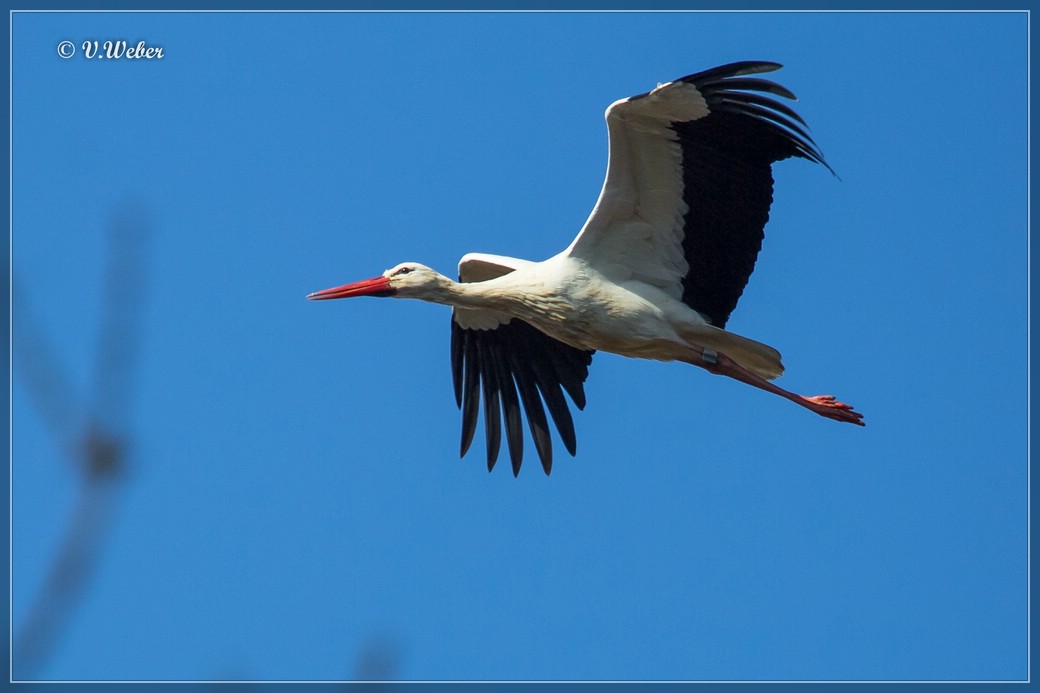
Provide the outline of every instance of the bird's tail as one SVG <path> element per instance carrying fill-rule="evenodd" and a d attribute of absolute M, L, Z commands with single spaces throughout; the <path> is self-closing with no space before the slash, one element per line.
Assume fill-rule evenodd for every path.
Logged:
<path fill-rule="evenodd" d="M 708 325 L 702 325 L 685 337 L 695 344 L 723 353 L 748 370 L 766 379 L 775 379 L 784 373 L 784 367 L 781 362 L 781 354 L 775 349 L 769 346 L 731 332 Z"/>

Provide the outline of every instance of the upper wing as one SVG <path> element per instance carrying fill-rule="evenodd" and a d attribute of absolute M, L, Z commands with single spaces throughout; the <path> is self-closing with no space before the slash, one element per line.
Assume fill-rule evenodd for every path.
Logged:
<path fill-rule="evenodd" d="M 563 392 L 567 393 L 579 410 L 585 407 L 584 384 L 593 352 L 576 349 L 550 337 L 524 321 L 490 310 L 455 308 L 453 312 L 451 338 L 451 363 L 455 396 L 463 417 L 461 455 L 466 455 L 474 436 L 480 400 L 483 395 L 488 470 L 496 464 L 501 440 L 501 424 L 504 413 L 507 443 L 514 475 L 519 474 L 523 453 L 523 430 L 520 414 L 521 402 L 544 470 L 549 475 L 552 464 L 552 447 L 544 402 L 568 451 L 574 456 L 576 449 L 574 425 Z M 527 263 L 513 258 L 469 253 L 460 261 L 459 274 L 461 282 L 485 281 L 508 273 Z"/>
<path fill-rule="evenodd" d="M 650 92 L 616 102 L 607 109 L 609 156 L 606 180 L 594 210 L 567 252 L 582 258 L 615 281 L 635 279 L 654 285 L 703 314 L 715 327 L 724 327 L 754 268 L 772 199 L 772 163 L 795 155 L 828 166 L 805 128 L 805 122 L 790 108 L 757 92 L 794 99 L 792 92 L 770 81 L 742 76 L 776 70 L 782 66 L 767 62 L 738 62 L 684 77 L 660 86 Z"/>

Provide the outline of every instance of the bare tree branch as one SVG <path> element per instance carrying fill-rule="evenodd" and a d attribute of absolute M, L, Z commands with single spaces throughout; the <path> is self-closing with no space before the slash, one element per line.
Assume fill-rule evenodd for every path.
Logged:
<path fill-rule="evenodd" d="M 12 677 L 18 680 L 32 680 L 44 671 L 85 592 L 112 520 L 126 462 L 130 438 L 131 400 L 140 347 L 144 300 L 145 253 L 151 226 L 138 208 L 118 210 L 109 228 L 109 246 L 99 344 L 90 409 L 86 412 L 57 359 L 18 290 L 13 326 L 17 354 L 13 359 L 30 395 L 62 451 L 76 467 L 80 481 L 77 500 L 60 547 L 15 642 Z"/>

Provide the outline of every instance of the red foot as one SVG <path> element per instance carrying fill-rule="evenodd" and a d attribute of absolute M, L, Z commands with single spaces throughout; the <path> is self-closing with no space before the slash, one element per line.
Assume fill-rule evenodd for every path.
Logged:
<path fill-rule="evenodd" d="M 802 396 L 806 407 L 822 416 L 838 421 L 864 426 L 863 414 L 854 411 L 852 406 L 836 400 L 833 395 L 819 395 L 811 397 Z"/>

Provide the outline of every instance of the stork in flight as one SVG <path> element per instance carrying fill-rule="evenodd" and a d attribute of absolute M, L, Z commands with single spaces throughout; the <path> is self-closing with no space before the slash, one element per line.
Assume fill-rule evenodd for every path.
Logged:
<path fill-rule="evenodd" d="M 606 111 L 610 157 L 600 197 L 580 233 L 564 251 L 542 262 L 478 253 L 466 254 L 459 263 L 459 283 L 415 262 L 402 263 L 377 277 L 309 294 L 313 300 L 368 296 L 413 298 L 452 306 L 451 365 L 456 401 L 462 412 L 461 456 L 469 450 L 483 397 L 488 470 L 498 459 L 503 421 L 514 475 L 519 473 L 523 452 L 522 406 L 545 473 L 551 472 L 552 450 L 546 407 L 568 452 L 575 456 L 577 439 L 564 391 L 579 409 L 585 408 L 584 383 L 593 354 L 598 350 L 629 357 L 686 362 L 778 395 L 823 417 L 863 426 L 863 415 L 829 395 L 805 397 L 769 382 L 783 373 L 779 351 L 724 329 L 755 266 L 772 198 L 772 163 L 797 156 L 830 168 L 794 110 L 762 93 L 795 99 L 782 85 L 748 75 L 779 70 L 780 64 L 754 61 L 724 65 L 663 84 L 649 92 L 615 102 Z"/>

